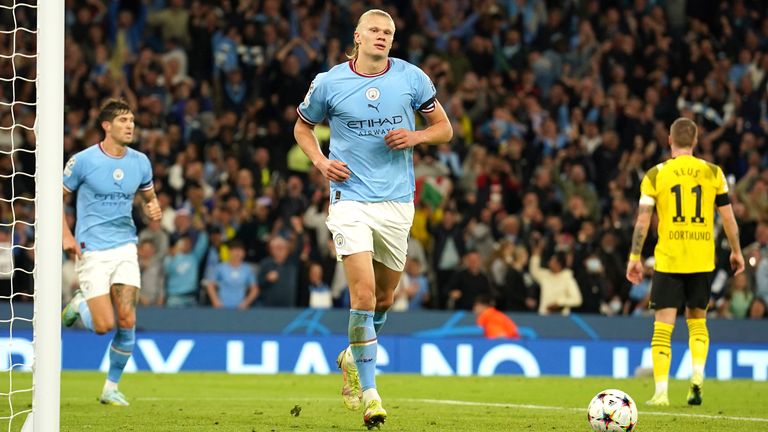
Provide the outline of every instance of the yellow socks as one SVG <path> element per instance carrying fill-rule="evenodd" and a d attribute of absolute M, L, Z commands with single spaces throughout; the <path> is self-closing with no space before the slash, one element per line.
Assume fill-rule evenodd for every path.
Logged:
<path fill-rule="evenodd" d="M 662 393 L 666 394 L 668 385 L 669 373 L 671 361 L 671 337 L 674 326 L 663 322 L 654 321 L 654 331 L 651 343 L 651 348 L 653 363 L 654 380 L 656 385 L 656 394 Z"/>
<path fill-rule="evenodd" d="M 707 357 L 709 345 L 709 336 L 705 318 L 699 319 L 688 319 L 687 323 L 689 331 L 689 347 L 692 358 L 692 372 L 693 379 L 699 380 L 703 379 L 704 369 Z"/>

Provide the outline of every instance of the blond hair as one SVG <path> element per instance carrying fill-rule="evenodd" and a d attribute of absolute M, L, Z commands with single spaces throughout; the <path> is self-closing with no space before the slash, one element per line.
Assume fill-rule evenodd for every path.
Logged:
<path fill-rule="evenodd" d="M 670 128 L 670 137 L 672 142 L 676 147 L 685 148 L 692 148 L 696 142 L 698 133 L 698 129 L 694 121 L 687 118 L 679 118 L 674 121 Z"/>
<path fill-rule="evenodd" d="M 379 9 L 372 9 L 367 11 L 360 16 L 356 25 L 355 32 L 359 28 L 364 19 L 370 16 L 375 15 L 385 17 L 389 19 L 395 28 L 394 21 L 390 14 L 383 10 Z M 355 42 L 351 53 L 347 53 L 346 55 L 348 59 L 352 60 L 357 58 L 359 53 L 359 43 Z"/>

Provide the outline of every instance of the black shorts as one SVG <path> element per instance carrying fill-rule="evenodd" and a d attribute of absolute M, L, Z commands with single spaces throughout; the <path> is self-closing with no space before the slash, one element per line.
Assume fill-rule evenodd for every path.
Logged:
<path fill-rule="evenodd" d="M 684 304 L 689 308 L 706 309 L 709 303 L 713 276 L 713 272 L 687 273 L 666 273 L 655 270 L 652 280 L 650 303 L 649 307 L 657 310 L 667 308 L 678 308 Z"/>

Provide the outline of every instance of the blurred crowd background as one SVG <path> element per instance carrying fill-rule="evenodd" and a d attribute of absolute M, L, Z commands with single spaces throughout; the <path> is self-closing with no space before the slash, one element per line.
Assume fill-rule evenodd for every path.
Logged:
<path fill-rule="evenodd" d="M 722 167 L 728 179 L 747 264 L 746 273 L 731 278 L 728 267 L 728 244 L 719 224 L 716 228 L 717 261 L 710 315 L 731 318 L 765 318 L 768 293 L 768 11 L 763 1 L 675 0 L 421 0 L 406 1 L 306 0 L 66 0 L 66 57 L 65 158 L 101 140 L 102 130 L 95 120 L 104 98 L 123 97 L 136 109 L 137 147 L 151 159 L 164 218 L 159 222 L 146 222 L 137 201 L 135 217 L 140 234 L 139 255 L 142 271 L 141 304 L 171 307 L 348 307 L 346 279 L 324 223 L 328 207 L 328 184 L 296 145 L 293 135 L 297 107 L 315 75 L 345 62 L 358 16 L 371 7 L 390 12 L 397 26 L 392 54 L 419 66 L 431 77 L 455 130 L 452 143 L 415 149 L 416 211 L 405 269 L 394 309 L 471 309 L 477 297 L 491 296 L 501 311 L 646 315 L 655 241 L 653 227 L 645 246 L 647 279 L 633 286 L 624 277 L 640 182 L 646 170 L 669 157 L 668 127 L 679 115 L 694 119 L 700 127 L 697 155 Z M 34 146 L 34 134 L 12 124 L 24 124 L 35 113 L 6 107 L 0 113 L 0 150 Z M 0 175 L 31 168 L 28 154 L 0 158 Z M 30 179 L 0 180 L 3 195 L 32 193 L 34 184 Z M 0 230 L 0 244 L 29 244 L 28 230 L 16 223 L 14 231 Z M 4 221 L 20 219 L 31 211 L 27 203 L 0 203 Z M 72 261 L 66 260 L 64 278 L 65 298 L 78 286 Z M 0 82 L 2 98 L 21 97 L 30 86 Z M 29 266 L 31 251 L 14 247 L 16 267 Z M 13 70 L 5 63 L 2 76 L 21 74 L 30 64 L 20 58 Z M 4 54 L 13 49 L 12 35 L 0 34 Z M 328 128 L 320 125 L 316 132 L 327 150 Z M 17 272 L 15 290 L 25 290 L 25 274 Z M 67 202 L 67 222 L 74 224 L 74 202 Z"/>

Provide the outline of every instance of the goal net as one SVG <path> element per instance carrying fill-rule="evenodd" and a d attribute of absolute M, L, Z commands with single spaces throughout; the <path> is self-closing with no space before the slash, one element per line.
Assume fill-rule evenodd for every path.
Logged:
<path fill-rule="evenodd" d="M 63 153 L 63 99 L 64 5 L 63 0 L 0 0 L 0 431 L 50 431 L 59 429 L 59 379 L 61 361 L 59 311 L 61 303 L 61 233 L 62 223 L 61 172 Z"/>

